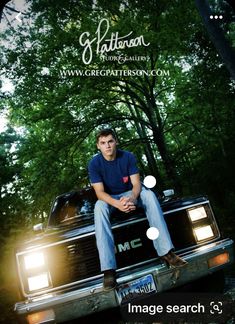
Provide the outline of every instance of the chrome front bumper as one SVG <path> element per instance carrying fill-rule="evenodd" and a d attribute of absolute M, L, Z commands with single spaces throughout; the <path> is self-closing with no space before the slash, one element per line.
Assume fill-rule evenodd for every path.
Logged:
<path fill-rule="evenodd" d="M 115 290 L 107 292 L 103 290 L 101 279 L 100 282 L 85 288 L 63 293 L 56 293 L 45 295 L 34 299 L 16 303 L 15 306 L 15 311 L 21 323 L 31 323 L 35 324 L 44 323 L 59 323 L 77 318 L 100 311 L 119 306 L 120 304 Z M 203 246 L 182 254 L 180 254 L 184 259 L 188 261 L 188 265 L 180 269 L 177 274 L 172 269 L 168 269 L 163 263 L 155 261 L 132 270 L 125 274 L 125 272 L 120 272 L 117 280 L 118 284 L 126 283 L 144 276 L 148 274 L 152 274 L 154 278 L 158 292 L 162 292 L 178 286 L 185 284 L 216 271 L 221 269 L 234 262 L 233 245 L 233 241 L 229 239 L 225 239 L 220 241 Z M 208 268 L 208 260 L 215 256 L 226 252 L 229 254 L 229 261 L 224 265 Z"/>

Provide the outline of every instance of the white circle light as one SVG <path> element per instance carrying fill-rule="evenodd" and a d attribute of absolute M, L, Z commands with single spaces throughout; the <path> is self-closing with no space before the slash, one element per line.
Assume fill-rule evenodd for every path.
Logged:
<path fill-rule="evenodd" d="M 151 240 L 154 240 L 158 238 L 159 234 L 159 230 L 155 227 L 152 227 L 148 228 L 148 229 L 146 233 L 147 237 Z"/>
<path fill-rule="evenodd" d="M 149 188 L 153 188 L 156 184 L 156 178 L 154 176 L 150 175 L 149 175 L 145 177 L 143 182 L 146 187 Z"/>

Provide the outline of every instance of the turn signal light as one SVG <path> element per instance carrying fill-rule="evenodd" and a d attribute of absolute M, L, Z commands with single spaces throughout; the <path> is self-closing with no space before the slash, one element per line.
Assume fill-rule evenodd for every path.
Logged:
<path fill-rule="evenodd" d="M 227 252 L 223 252 L 225 253 L 220 254 L 209 259 L 208 259 L 207 263 L 208 261 L 208 268 L 211 268 L 219 266 L 229 262 L 229 253 Z"/>

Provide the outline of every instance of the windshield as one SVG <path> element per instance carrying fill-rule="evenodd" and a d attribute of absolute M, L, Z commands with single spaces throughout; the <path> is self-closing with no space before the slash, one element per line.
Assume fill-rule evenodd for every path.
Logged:
<path fill-rule="evenodd" d="M 51 212 L 48 223 L 48 226 L 67 225 L 74 221 L 79 222 L 83 225 L 88 223 L 93 222 L 93 215 L 94 205 L 97 199 L 93 189 L 89 188 L 90 189 L 86 189 L 79 191 L 66 193 L 56 198 L 53 204 Z"/>

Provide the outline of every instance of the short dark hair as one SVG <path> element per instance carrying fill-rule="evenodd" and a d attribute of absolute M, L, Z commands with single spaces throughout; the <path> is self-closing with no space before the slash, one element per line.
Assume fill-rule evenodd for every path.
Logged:
<path fill-rule="evenodd" d="M 96 143 L 98 143 L 100 137 L 105 137 L 109 135 L 112 135 L 115 140 L 117 140 L 117 137 L 114 131 L 110 128 L 105 128 L 107 129 L 103 129 L 99 130 L 96 136 Z"/>

